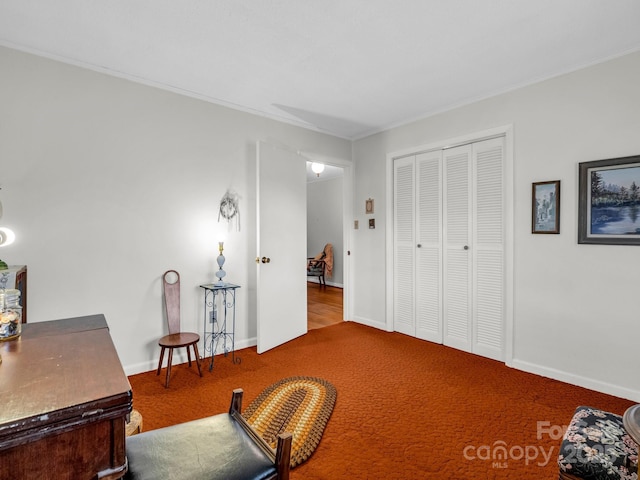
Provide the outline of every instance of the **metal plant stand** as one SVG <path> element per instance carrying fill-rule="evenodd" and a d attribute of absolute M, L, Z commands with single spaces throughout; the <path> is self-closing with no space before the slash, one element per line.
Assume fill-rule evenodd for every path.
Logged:
<path fill-rule="evenodd" d="M 241 363 L 241 358 L 235 356 L 235 317 L 236 291 L 240 286 L 224 282 L 199 285 L 205 290 L 204 307 L 204 314 L 203 359 L 210 353 L 210 359 L 209 372 L 213 369 L 215 355 L 220 347 L 225 356 L 232 353 L 232 363 L 237 364 Z"/>

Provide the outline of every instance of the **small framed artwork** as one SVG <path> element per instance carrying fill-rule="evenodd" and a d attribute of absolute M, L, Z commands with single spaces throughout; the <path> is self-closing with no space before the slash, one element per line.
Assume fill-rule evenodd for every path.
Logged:
<path fill-rule="evenodd" d="M 371 198 L 370 198 L 366 200 L 365 205 L 365 213 L 368 214 L 373 214 L 374 212 L 374 200 Z"/>
<path fill-rule="evenodd" d="M 579 163 L 578 244 L 640 245 L 640 155 Z"/>
<path fill-rule="evenodd" d="M 537 234 L 560 234 L 560 180 L 555 181 L 537 182 L 532 184 L 532 233 Z"/>

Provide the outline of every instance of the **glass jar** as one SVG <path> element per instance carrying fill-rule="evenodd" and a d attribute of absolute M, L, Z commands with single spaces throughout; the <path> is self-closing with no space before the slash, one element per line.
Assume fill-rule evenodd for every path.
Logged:
<path fill-rule="evenodd" d="M 0 290 L 0 341 L 5 341 L 14 339 L 19 337 L 21 333 L 22 321 L 22 306 L 20 306 L 20 290 L 14 289 L 8 289 L 4 290 Z"/>

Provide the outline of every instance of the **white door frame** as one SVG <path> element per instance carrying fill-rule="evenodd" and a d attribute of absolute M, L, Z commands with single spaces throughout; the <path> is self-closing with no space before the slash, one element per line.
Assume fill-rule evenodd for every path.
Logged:
<path fill-rule="evenodd" d="M 505 136 L 505 161 L 503 174 L 505 189 L 505 322 L 505 362 L 508 366 L 512 366 L 513 350 L 514 292 L 513 288 L 514 270 L 514 182 L 513 155 L 513 125 L 507 125 L 428 144 L 401 150 L 387 154 L 386 203 L 386 286 L 385 290 L 386 298 L 386 331 L 393 331 L 394 326 L 393 317 L 393 303 L 394 281 L 392 272 L 394 271 L 393 216 L 393 161 L 397 158 L 436 149 L 466 144 L 498 136 Z"/>
<path fill-rule="evenodd" d="M 343 320 L 349 320 L 353 319 L 352 304 L 353 306 L 353 289 L 351 272 L 352 266 L 350 251 L 352 242 L 353 197 L 354 185 L 354 180 L 353 163 L 347 160 L 335 157 L 330 157 L 316 153 L 307 151 L 301 151 L 300 154 L 305 157 L 311 162 L 316 162 L 338 167 L 343 168 L 343 250 L 342 254 L 343 276 Z"/>

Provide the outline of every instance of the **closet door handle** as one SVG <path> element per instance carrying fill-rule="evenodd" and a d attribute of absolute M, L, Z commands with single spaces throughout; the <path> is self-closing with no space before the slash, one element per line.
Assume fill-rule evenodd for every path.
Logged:
<path fill-rule="evenodd" d="M 417 248 L 421 248 L 423 246 L 421 244 L 417 244 Z"/>
<path fill-rule="evenodd" d="M 465 250 L 469 250 L 469 246 L 467 245 L 466 245 L 462 248 Z"/>

